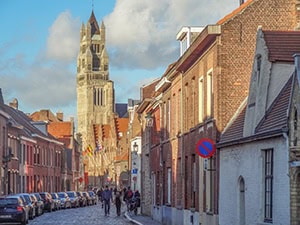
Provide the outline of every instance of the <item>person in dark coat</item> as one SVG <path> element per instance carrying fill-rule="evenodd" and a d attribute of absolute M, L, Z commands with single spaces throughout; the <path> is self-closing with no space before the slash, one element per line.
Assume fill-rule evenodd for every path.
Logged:
<path fill-rule="evenodd" d="M 116 191 L 115 198 L 115 203 L 117 215 L 120 216 L 121 214 L 121 193 L 120 191 Z"/>
<path fill-rule="evenodd" d="M 105 189 L 102 193 L 102 199 L 104 203 L 105 216 L 108 216 L 110 213 L 110 202 L 114 201 L 113 200 L 112 198 L 112 194 L 111 189 L 110 191 L 107 184 L 105 188 Z"/>

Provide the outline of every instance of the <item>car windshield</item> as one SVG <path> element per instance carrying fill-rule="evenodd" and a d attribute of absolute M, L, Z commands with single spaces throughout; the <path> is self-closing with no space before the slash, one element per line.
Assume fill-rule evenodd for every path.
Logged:
<path fill-rule="evenodd" d="M 70 197 L 74 197 L 75 196 L 73 192 L 67 192 L 68 196 Z"/>
<path fill-rule="evenodd" d="M 18 199 L 14 198 L 4 198 L 0 199 L 0 206 L 11 205 L 16 205 L 18 203 Z"/>
<path fill-rule="evenodd" d="M 38 194 L 34 194 L 39 202 L 41 199 L 40 200 L 40 195 Z"/>
<path fill-rule="evenodd" d="M 29 196 L 30 195 L 24 195 L 24 199 L 25 198 L 27 202 L 31 202 L 31 200 Z"/>
<path fill-rule="evenodd" d="M 65 198 L 66 197 L 64 193 L 58 193 L 58 196 L 61 198 Z"/>

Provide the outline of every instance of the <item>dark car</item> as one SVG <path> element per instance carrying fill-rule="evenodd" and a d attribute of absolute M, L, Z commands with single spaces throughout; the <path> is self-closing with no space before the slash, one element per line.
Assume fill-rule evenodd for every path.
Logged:
<path fill-rule="evenodd" d="M 36 212 L 35 213 L 36 216 L 40 216 L 43 212 L 43 205 L 44 205 L 42 200 L 41 199 L 39 200 L 36 196 L 36 195 L 32 193 L 30 194 L 29 194 L 32 201 L 33 202 L 34 202 Z"/>
<path fill-rule="evenodd" d="M 35 196 L 37 201 L 38 211 L 37 215 L 39 216 L 39 215 L 43 214 L 44 210 L 44 203 L 39 193 L 34 193 L 30 194 Z"/>
<path fill-rule="evenodd" d="M 77 208 L 75 207 L 79 207 L 79 197 L 78 199 L 77 195 L 75 191 L 68 191 L 66 192 L 70 199 L 72 206 L 72 207 Z"/>
<path fill-rule="evenodd" d="M 44 203 L 44 211 L 47 210 L 50 212 L 52 212 L 54 209 L 54 202 L 51 195 L 49 194 L 51 193 L 46 192 L 42 192 L 40 193 L 39 193 Z"/>
<path fill-rule="evenodd" d="M 53 192 L 54 193 L 51 193 L 52 198 L 55 204 L 55 210 L 60 210 L 61 208 L 61 202 L 59 197 L 57 193 Z"/>
<path fill-rule="evenodd" d="M 86 199 L 81 191 L 77 191 L 76 193 L 79 199 L 79 204 L 82 208 L 83 207 L 87 205 Z"/>
<path fill-rule="evenodd" d="M 13 194 L 13 196 L 20 196 L 22 197 L 25 204 L 25 205 L 29 206 L 29 219 L 34 219 L 36 215 L 35 212 L 35 207 L 31 199 L 29 194 L 27 193 L 20 193 L 16 194 Z"/>
<path fill-rule="evenodd" d="M 4 224 L 11 223 L 18 223 L 22 225 L 26 225 L 28 221 L 28 216 L 27 218 L 25 207 L 22 198 L 19 196 L 11 196 L 5 197 L 7 196 L 4 196 L 0 197 L 0 223 L 6 223 Z"/>
<path fill-rule="evenodd" d="M 70 208 L 72 207 L 70 199 L 68 195 L 66 194 L 68 193 L 62 192 L 58 192 L 58 195 L 60 199 L 61 203 L 61 208 L 67 209 L 65 208 Z"/>
<path fill-rule="evenodd" d="M 97 203 L 97 199 L 96 194 L 92 191 L 88 191 L 89 194 L 91 198 L 92 204 L 92 205 L 96 205 Z"/>

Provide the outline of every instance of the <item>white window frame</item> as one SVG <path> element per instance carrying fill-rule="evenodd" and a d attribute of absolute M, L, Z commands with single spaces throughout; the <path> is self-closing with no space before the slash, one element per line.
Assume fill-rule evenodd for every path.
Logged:
<path fill-rule="evenodd" d="M 213 97 L 213 70 L 211 69 L 207 72 L 206 81 L 207 79 L 206 88 L 206 92 L 207 96 L 206 103 L 206 114 L 207 118 L 211 118 L 212 116 Z"/>
<path fill-rule="evenodd" d="M 202 75 L 199 79 L 199 95 L 198 93 L 199 97 L 198 112 L 199 119 L 198 120 L 200 123 L 203 122 L 204 116 L 204 80 Z"/>

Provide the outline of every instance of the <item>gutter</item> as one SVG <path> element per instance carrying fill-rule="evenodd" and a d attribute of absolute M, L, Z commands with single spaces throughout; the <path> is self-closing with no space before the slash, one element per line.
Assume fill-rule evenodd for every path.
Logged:
<path fill-rule="evenodd" d="M 217 143 L 216 146 L 218 148 L 226 147 L 239 144 L 249 143 L 249 142 L 261 140 L 275 137 L 284 136 L 288 131 L 288 129 L 286 128 L 280 128 L 275 130 L 274 130 L 264 133 L 260 133 L 250 136 L 238 139 L 232 141 L 222 142 Z"/>

